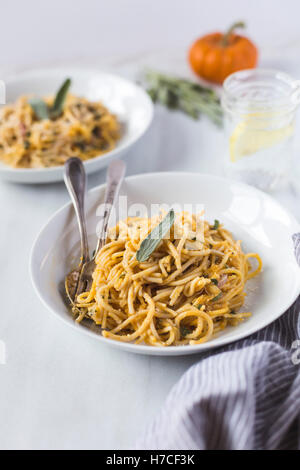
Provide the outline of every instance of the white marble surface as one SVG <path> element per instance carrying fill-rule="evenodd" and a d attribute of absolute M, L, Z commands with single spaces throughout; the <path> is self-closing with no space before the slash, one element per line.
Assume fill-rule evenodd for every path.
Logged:
<path fill-rule="evenodd" d="M 47 449 L 130 448 L 146 423 L 158 410 L 170 389 L 188 367 L 198 360 L 197 356 L 169 358 L 149 357 L 133 355 L 108 348 L 62 324 L 48 313 L 33 291 L 28 274 L 28 263 L 31 246 L 38 231 L 56 209 L 69 200 L 63 184 L 27 186 L 0 182 L 1 217 L 0 243 L 1 287 L 0 339 L 6 343 L 6 365 L 0 365 L 0 448 Z M 125 76 L 134 78 L 143 65 L 147 64 L 181 73 L 188 73 L 184 61 L 184 48 L 199 33 L 231 22 L 234 17 L 249 19 L 250 31 L 262 45 L 261 64 L 282 68 L 300 77 L 299 55 L 300 39 L 298 28 L 299 4 L 296 0 L 276 1 L 242 2 L 236 0 L 203 2 L 189 0 L 189 12 L 177 1 L 156 2 L 131 0 L 104 2 L 53 1 L 48 4 L 32 0 L 25 2 L 11 0 L 1 4 L 6 20 L 0 27 L 0 40 L 11 36 L 12 26 L 19 31 L 18 40 L 12 40 L 1 55 L 0 69 L 4 71 L 25 67 L 29 64 L 73 62 L 78 63 L 93 63 L 103 68 L 113 70 Z M 129 174 L 152 171 L 179 170 L 220 173 L 222 153 L 222 134 L 204 118 L 197 123 L 178 113 L 171 114 L 162 108 L 157 108 L 151 129 L 126 158 Z M 296 178 L 286 190 L 273 194 L 300 220 L 300 195 Z M 89 188 L 102 183 L 106 174 L 102 172 L 89 177 Z M 54 35 L 49 40 L 51 25 L 58 7 L 60 9 Z M 297 138 L 296 157 L 300 153 Z M 13 15 L 15 7 L 19 15 Z"/>

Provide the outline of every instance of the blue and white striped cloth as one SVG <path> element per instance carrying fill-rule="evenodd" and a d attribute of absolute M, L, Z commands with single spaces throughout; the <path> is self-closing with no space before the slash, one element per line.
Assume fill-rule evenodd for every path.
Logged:
<path fill-rule="evenodd" d="M 205 449 L 209 450 L 284 449 L 300 449 L 300 316 L 300 296 L 290 309 L 280 318 L 268 327 L 245 339 L 216 351 L 205 354 L 202 360 L 187 371 L 171 391 L 159 415 L 147 428 L 137 443 L 136 449 L 186 450 Z M 295 255 L 300 265 L 300 233 L 293 237 L 295 245 Z"/>

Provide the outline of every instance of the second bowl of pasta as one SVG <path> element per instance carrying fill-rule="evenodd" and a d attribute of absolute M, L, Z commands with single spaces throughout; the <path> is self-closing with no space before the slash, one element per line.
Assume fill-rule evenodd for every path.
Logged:
<path fill-rule="evenodd" d="M 30 70 L 5 78 L 6 92 L 6 103 L 0 110 L 0 178 L 21 183 L 44 183 L 63 180 L 63 164 L 70 156 L 76 156 L 82 159 L 87 173 L 92 173 L 108 165 L 112 158 L 121 158 L 143 134 L 151 123 L 153 112 L 152 102 L 144 90 L 135 84 L 121 77 L 94 69 L 64 67 L 58 68 Z"/>

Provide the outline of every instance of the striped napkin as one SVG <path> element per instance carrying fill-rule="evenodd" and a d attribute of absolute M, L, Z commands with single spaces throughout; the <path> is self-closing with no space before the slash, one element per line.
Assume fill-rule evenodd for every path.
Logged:
<path fill-rule="evenodd" d="M 136 449 L 191 450 L 199 449 L 216 450 L 300 449 L 300 316 L 300 296 L 286 313 L 268 327 L 245 339 L 216 351 L 205 354 L 200 362 L 190 368 L 172 389 L 159 415 L 146 429 L 136 444 Z M 295 257 L 300 265 L 300 234 L 294 234 Z"/>

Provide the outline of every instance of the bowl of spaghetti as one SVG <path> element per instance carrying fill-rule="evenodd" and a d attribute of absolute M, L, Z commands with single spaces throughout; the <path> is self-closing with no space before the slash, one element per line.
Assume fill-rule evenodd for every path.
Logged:
<path fill-rule="evenodd" d="M 29 183 L 44 183 L 61 180 L 63 176 L 63 163 L 72 156 L 77 156 L 83 160 L 88 174 L 107 166 L 112 159 L 124 155 L 143 134 L 150 124 L 153 112 L 152 103 L 148 96 L 140 87 L 120 77 L 90 69 L 68 68 L 27 71 L 6 79 L 6 104 L 0 108 L 0 177 L 16 182 Z"/>
<path fill-rule="evenodd" d="M 166 219 L 160 214 L 151 218 L 133 217 L 119 222 L 117 226 L 111 229 L 106 242 L 96 257 L 96 263 L 91 290 L 78 295 L 73 310 L 77 322 L 81 322 L 84 318 L 91 319 L 95 324 L 100 326 L 104 337 L 124 342 L 143 343 L 154 346 L 173 346 L 201 344 L 208 341 L 218 332 L 229 326 L 237 325 L 251 315 L 251 312 L 240 310 L 244 305 L 246 282 L 260 273 L 262 266 L 261 257 L 257 253 L 244 254 L 240 241 L 235 241 L 231 233 L 216 221 L 211 225 L 205 220 L 202 227 L 197 226 L 197 215 L 183 212 L 172 215 L 174 219 L 169 234 L 160 240 L 154 233 Z M 147 238 L 155 243 L 158 239 L 158 246 L 139 262 L 139 254 L 143 243 L 147 242 Z M 251 271 L 250 258 L 255 258 L 258 266 Z"/>
<path fill-rule="evenodd" d="M 55 314 L 78 330 L 96 338 L 101 342 L 129 351 L 146 354 L 167 355 L 189 354 L 223 345 L 252 334 L 280 316 L 295 300 L 300 290 L 300 272 L 294 257 L 291 235 L 299 230 L 299 224 L 271 197 L 249 186 L 210 175 L 181 173 L 163 173 L 133 176 L 125 179 L 120 198 L 126 198 L 127 206 L 121 205 L 110 225 L 108 239 L 97 255 L 92 288 L 78 296 L 72 310 L 64 297 L 63 278 L 78 263 L 80 250 L 76 221 L 70 203 L 58 211 L 41 231 L 33 247 L 31 258 L 31 273 L 34 286 L 44 304 Z M 95 246 L 99 210 L 104 194 L 104 185 L 88 192 L 87 211 L 88 230 L 91 249 Z M 215 191 L 218 187 L 218 199 Z M 153 215 L 153 206 L 157 209 Z"/>

